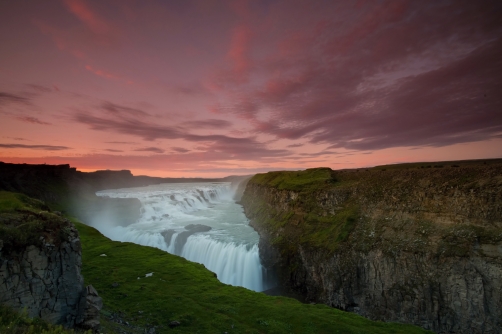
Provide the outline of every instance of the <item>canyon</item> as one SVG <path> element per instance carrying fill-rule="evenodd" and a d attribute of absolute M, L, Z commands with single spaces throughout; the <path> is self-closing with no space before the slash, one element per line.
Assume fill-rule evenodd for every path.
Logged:
<path fill-rule="evenodd" d="M 283 289 L 282 293 L 312 303 L 320 303 L 359 314 L 374 320 L 391 321 L 414 324 L 436 332 L 477 333 L 501 333 L 502 323 L 502 202 L 502 163 L 499 159 L 481 162 L 467 162 L 408 164 L 361 169 L 334 171 L 328 168 L 309 169 L 305 171 L 271 172 L 254 176 L 248 183 L 241 202 L 252 225 L 260 234 L 260 255 L 262 262 L 268 269 L 276 272 Z"/>

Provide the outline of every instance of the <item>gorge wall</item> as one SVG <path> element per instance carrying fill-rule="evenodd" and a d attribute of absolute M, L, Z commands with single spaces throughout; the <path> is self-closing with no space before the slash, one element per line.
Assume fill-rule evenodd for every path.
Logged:
<path fill-rule="evenodd" d="M 277 273 L 287 295 L 298 296 L 306 302 L 324 303 L 337 308 L 355 312 L 371 319 L 411 323 L 438 332 L 473 333 L 502 333 L 502 164 L 500 160 L 481 163 L 414 164 L 355 170 L 333 171 L 327 168 L 313 169 L 300 172 L 274 172 L 257 175 L 250 180 L 242 199 L 245 212 L 260 235 L 260 255 L 265 266 Z"/>
<path fill-rule="evenodd" d="M 78 232 L 70 221 L 53 212 L 46 211 L 43 203 L 19 194 L 0 192 L 0 263 L 0 304 L 4 304 L 18 310 L 26 309 L 28 316 L 41 318 L 53 324 L 59 324 L 69 328 L 77 327 L 96 330 L 99 326 L 99 311 L 102 306 L 102 302 L 93 286 L 84 286 L 84 280 L 81 274 L 82 258 L 82 251 Z"/>

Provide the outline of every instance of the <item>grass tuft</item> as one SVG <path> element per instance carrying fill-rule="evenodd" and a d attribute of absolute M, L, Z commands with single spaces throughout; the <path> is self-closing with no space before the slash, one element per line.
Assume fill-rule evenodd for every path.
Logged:
<path fill-rule="evenodd" d="M 64 328 L 60 326 L 50 324 L 38 318 L 32 318 L 28 317 L 26 311 L 18 312 L 5 305 L 0 305 L 0 333 L 19 334 L 68 334 L 77 333 L 73 330 Z M 86 332 L 78 332 L 82 334 L 91 334 L 91 330 Z"/>

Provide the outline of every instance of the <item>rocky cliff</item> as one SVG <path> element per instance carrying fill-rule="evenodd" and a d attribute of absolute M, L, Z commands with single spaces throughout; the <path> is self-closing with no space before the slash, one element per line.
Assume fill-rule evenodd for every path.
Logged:
<path fill-rule="evenodd" d="M 92 286 L 84 287 L 84 280 L 81 274 L 82 258 L 80 239 L 77 231 L 71 222 L 56 213 L 48 212 L 42 203 L 19 194 L 0 192 L 0 303 L 19 310 L 26 309 L 29 317 L 39 317 L 51 323 L 63 325 L 70 328 L 77 327 L 96 330 L 99 326 L 99 311 L 102 306 L 102 301 Z"/>
<path fill-rule="evenodd" d="M 502 333 L 502 161 L 486 162 L 422 164 L 390 166 L 368 169 L 335 171 L 325 168 L 296 172 L 276 172 L 255 175 L 249 182 L 241 202 L 251 222 L 260 235 L 260 255 L 267 268 L 277 271 L 286 294 L 299 296 L 306 301 L 321 303 L 360 314 L 372 319 L 410 323 L 439 332 L 474 333 Z"/>

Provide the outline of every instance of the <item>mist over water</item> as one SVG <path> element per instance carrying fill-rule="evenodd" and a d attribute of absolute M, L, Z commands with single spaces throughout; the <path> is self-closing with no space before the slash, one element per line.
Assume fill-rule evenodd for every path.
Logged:
<path fill-rule="evenodd" d="M 258 246 L 259 237 L 244 214 L 242 206 L 236 203 L 234 199 L 236 188 L 229 182 L 218 182 L 214 183 L 180 183 L 162 184 L 144 187 L 99 191 L 96 195 L 114 198 L 138 198 L 142 206 L 139 220 L 127 226 L 114 226 L 101 217 L 91 224 L 109 238 L 113 240 L 151 246 L 202 264 L 207 268 L 217 274 L 219 280 L 228 284 L 245 287 L 252 290 L 261 291 L 271 288 L 273 284 L 267 282 L 266 273 L 260 262 Z"/>

